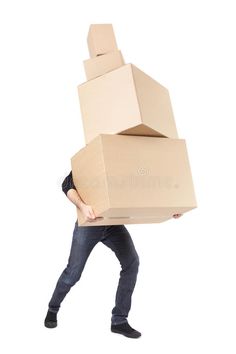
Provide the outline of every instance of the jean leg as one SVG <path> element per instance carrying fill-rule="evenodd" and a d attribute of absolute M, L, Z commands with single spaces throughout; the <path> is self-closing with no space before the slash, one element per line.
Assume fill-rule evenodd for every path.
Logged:
<path fill-rule="evenodd" d="M 104 239 L 100 240 L 113 251 L 118 259 L 120 263 L 122 269 L 120 273 L 120 276 L 117 289 L 115 301 L 115 306 L 112 310 L 112 315 L 111 320 L 112 324 L 119 324 L 127 321 L 127 319 L 131 306 L 132 295 L 134 290 L 137 278 L 138 271 L 139 265 L 139 257 L 136 250 L 131 237 L 128 231 L 124 225 L 113 225 L 107 228 L 106 235 L 107 235 Z"/>
<path fill-rule="evenodd" d="M 58 312 L 60 307 L 61 303 L 71 288 L 80 278 L 87 260 L 91 252 L 94 247 L 99 241 L 103 234 L 103 228 L 100 226 L 79 226 L 76 221 L 74 228 L 71 247 L 68 262 L 66 267 L 63 271 L 58 280 L 54 291 L 50 301 L 48 305 L 51 312 Z"/>

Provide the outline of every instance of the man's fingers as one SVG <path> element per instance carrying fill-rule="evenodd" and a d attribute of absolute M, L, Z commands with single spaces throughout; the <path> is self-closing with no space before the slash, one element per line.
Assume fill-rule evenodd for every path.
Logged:
<path fill-rule="evenodd" d="M 178 218 L 182 216 L 182 214 L 174 214 L 173 216 L 174 218 Z"/>
<path fill-rule="evenodd" d="M 95 219 L 96 217 L 93 210 L 89 210 L 89 216 L 91 219 Z"/>
<path fill-rule="evenodd" d="M 95 217 L 95 219 L 91 219 L 91 218 L 87 220 L 90 222 L 95 222 L 101 220 L 99 219 L 103 219 L 103 217 Z"/>
<path fill-rule="evenodd" d="M 87 221 L 91 222 L 96 221 L 103 219 L 103 217 L 98 217 L 96 216 L 94 211 L 92 207 L 88 207 L 87 210 L 87 215 L 86 217 Z"/>
<path fill-rule="evenodd" d="M 96 217 L 94 214 L 94 218 L 89 217 L 88 220 L 88 221 L 93 222 L 98 221 L 104 219 L 103 217 Z"/>
<path fill-rule="evenodd" d="M 89 213 L 89 217 L 90 221 L 96 221 L 102 218 L 99 217 L 96 217 L 96 216 L 93 210 L 90 210 Z"/>

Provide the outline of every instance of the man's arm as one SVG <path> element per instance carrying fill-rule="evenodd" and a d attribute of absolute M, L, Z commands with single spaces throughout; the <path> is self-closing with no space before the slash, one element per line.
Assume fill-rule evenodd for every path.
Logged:
<path fill-rule="evenodd" d="M 82 209 L 82 206 L 86 204 L 84 202 L 78 193 L 77 190 L 73 189 L 69 189 L 66 195 L 67 195 L 68 199 L 77 207 L 80 209 Z"/>
<path fill-rule="evenodd" d="M 65 194 L 72 203 L 80 209 L 81 209 L 82 205 L 82 204 L 86 204 L 84 202 L 77 191 L 73 181 L 72 172 L 72 170 L 67 177 L 64 180 L 62 184 L 62 189 Z"/>
<path fill-rule="evenodd" d="M 82 199 L 75 187 L 73 180 L 72 171 L 71 171 L 67 177 L 64 180 L 62 184 L 62 189 L 65 194 L 72 203 L 81 210 L 87 221 L 93 221 L 100 218 L 96 218 L 95 214 L 91 206 L 86 204 Z"/>

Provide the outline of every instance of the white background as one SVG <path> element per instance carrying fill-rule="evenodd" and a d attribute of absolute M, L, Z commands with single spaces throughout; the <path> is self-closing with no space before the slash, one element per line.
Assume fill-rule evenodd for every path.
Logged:
<path fill-rule="evenodd" d="M 222 1 L 157 1 L 51 1 L 13 1 L 1 1 L 0 14 L 0 42 L 1 156 L 1 301 L 0 305 L 1 331 L 1 346 L 5 346 L 3 353 L 124 353 L 129 352 L 172 353 L 235 353 L 236 305 L 235 268 L 235 170 L 235 86 L 236 74 L 235 35 L 236 31 L 234 1 Z M 113 23 L 117 41 L 127 63 L 131 62 L 168 88 L 170 93 L 179 136 L 186 139 L 199 208 L 178 219 L 159 224 L 141 225 L 127 225 L 140 257 L 140 269 L 129 318 L 130 325 L 142 332 L 142 337 L 135 341 L 110 332 L 110 320 L 120 268 L 114 254 L 102 244 L 97 245 L 89 259 L 81 279 L 64 300 L 58 318 L 58 328 L 50 330 L 42 326 L 48 303 L 57 280 L 67 262 L 76 215 L 74 207 L 61 191 L 61 183 L 70 170 L 70 157 L 85 145 L 76 86 L 85 81 L 82 61 L 88 58 L 86 38 L 90 23 Z"/>

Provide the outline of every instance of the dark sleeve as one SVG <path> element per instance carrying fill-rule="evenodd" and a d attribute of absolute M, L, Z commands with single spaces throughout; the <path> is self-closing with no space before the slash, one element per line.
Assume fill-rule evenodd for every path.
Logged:
<path fill-rule="evenodd" d="M 62 191 L 67 195 L 68 190 L 73 189 L 77 190 L 76 189 L 76 188 L 74 184 L 72 174 L 72 170 L 69 174 L 64 180 L 62 184 Z"/>

